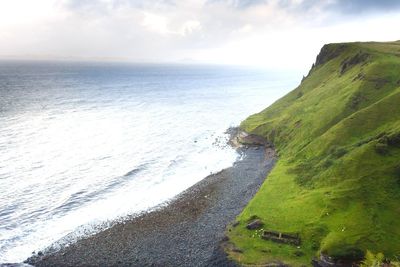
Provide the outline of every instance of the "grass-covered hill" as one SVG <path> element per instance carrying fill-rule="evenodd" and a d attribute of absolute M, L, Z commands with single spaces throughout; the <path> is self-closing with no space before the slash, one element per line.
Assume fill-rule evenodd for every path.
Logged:
<path fill-rule="evenodd" d="M 308 75 L 297 88 L 261 112 L 251 116 L 240 125 L 243 130 L 263 136 L 274 144 L 279 155 L 278 163 L 254 198 L 236 220 L 240 223 L 230 227 L 227 231 L 231 244 L 227 249 L 229 255 L 242 264 L 260 264 L 276 260 L 295 266 L 305 265 L 309 267 L 312 258 L 326 255 L 336 259 L 357 259 L 363 257 L 366 250 L 384 253 L 386 257 L 394 259 L 400 257 L 400 42 L 376 43 L 360 43 L 328 44 L 323 47 Z M 264 224 L 263 229 L 300 234 L 301 246 L 281 244 L 259 238 L 262 230 L 248 230 L 245 225 L 257 216 Z"/>

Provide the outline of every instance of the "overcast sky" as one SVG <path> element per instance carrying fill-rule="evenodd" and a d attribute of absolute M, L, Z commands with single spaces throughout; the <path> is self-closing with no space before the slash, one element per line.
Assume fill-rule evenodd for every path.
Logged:
<path fill-rule="evenodd" d="M 0 57 L 7 58 L 99 60 L 120 60 L 136 62 L 193 62 L 227 64 L 252 64 L 278 68 L 309 68 L 323 43 L 351 41 L 371 41 L 400 40 L 400 0 L 223 0 L 50 0 L 0 0 Z"/>

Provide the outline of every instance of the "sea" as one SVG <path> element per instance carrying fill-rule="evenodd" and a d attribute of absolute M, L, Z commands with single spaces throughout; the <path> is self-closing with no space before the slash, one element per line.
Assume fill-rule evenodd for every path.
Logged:
<path fill-rule="evenodd" d="M 87 235 L 100 231 L 116 222 L 125 220 L 140 213 L 161 205 L 207 176 L 230 166 L 241 157 L 236 151 L 227 145 L 226 129 L 237 125 L 248 116 L 265 108 L 300 83 L 301 73 L 246 67 L 173 64 L 137 64 L 100 62 L 0 61 L 0 263 L 21 262 L 31 255 L 51 246 L 61 246 Z"/>

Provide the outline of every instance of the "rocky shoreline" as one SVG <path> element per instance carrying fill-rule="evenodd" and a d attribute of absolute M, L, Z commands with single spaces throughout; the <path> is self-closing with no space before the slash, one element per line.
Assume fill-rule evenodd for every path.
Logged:
<path fill-rule="evenodd" d="M 119 223 L 108 229 L 89 237 L 80 240 L 55 252 L 49 251 L 30 257 L 26 262 L 35 266 L 236 266 L 226 256 L 220 245 L 226 238 L 224 234 L 227 225 L 234 220 L 248 202 L 254 195 L 275 163 L 276 159 L 275 152 L 265 141 L 236 129 L 230 129 L 231 143 L 243 156 L 231 167 L 209 176 L 179 195 L 166 206 L 144 214 L 123 223 Z"/>

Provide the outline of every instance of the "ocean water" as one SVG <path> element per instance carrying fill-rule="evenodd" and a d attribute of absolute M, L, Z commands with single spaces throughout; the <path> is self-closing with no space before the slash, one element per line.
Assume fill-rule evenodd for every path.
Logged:
<path fill-rule="evenodd" d="M 20 262 L 30 256 L 33 251 L 38 251 L 57 241 L 71 242 L 71 236 L 75 238 L 92 233 L 128 216 L 151 208 L 166 201 L 210 174 L 232 165 L 239 155 L 226 144 L 226 128 L 237 125 L 249 115 L 262 109 L 284 94 L 298 83 L 300 77 L 298 73 L 283 73 L 239 67 L 173 65 L 140 65 L 101 63 L 17 62 L 0 62 L 0 262 Z"/>

